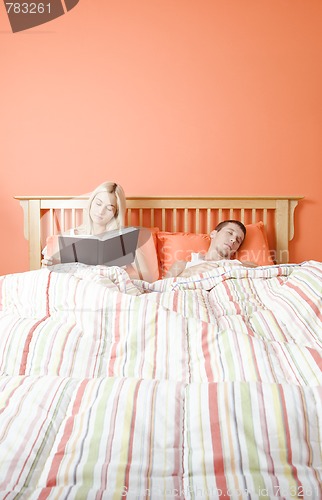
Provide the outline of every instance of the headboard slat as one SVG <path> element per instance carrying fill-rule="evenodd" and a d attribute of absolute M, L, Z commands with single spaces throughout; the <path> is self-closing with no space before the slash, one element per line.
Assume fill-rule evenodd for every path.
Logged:
<path fill-rule="evenodd" d="M 184 232 L 188 232 L 188 209 L 186 208 L 184 208 L 184 229 L 183 227 Z"/>
<path fill-rule="evenodd" d="M 195 215 L 195 233 L 199 233 L 200 231 L 200 209 L 198 208 L 196 208 Z"/>
<path fill-rule="evenodd" d="M 175 207 L 173 210 L 173 217 L 172 224 L 173 232 L 176 232 L 177 230 L 177 210 Z"/>
<path fill-rule="evenodd" d="M 208 234 L 210 233 L 212 229 L 211 226 L 211 210 L 209 207 L 207 210 L 207 217 L 206 228 L 207 228 L 206 230 Z"/>

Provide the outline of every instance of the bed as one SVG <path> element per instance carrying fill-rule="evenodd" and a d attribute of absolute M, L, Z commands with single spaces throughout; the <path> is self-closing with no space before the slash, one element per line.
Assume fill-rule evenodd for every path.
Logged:
<path fill-rule="evenodd" d="M 2 276 L 0 283 L 0 498 L 56 499 L 165 498 L 195 499 L 200 498 L 321 498 L 322 462 L 321 441 L 322 429 L 321 398 L 322 264 L 313 260 L 297 264 L 288 262 L 288 244 L 294 233 L 294 211 L 301 197 L 128 198 L 127 224 L 153 228 L 153 243 L 159 264 L 159 277 L 152 282 L 131 279 L 123 268 L 66 264 L 40 270 L 41 251 L 49 235 L 79 223 L 86 205 L 85 197 L 17 197 L 24 208 L 25 234 L 29 242 L 30 272 Z M 216 222 L 228 218 L 240 218 L 262 241 L 258 257 L 262 258 L 267 244 L 270 262 L 249 269 L 237 261 L 220 264 L 206 272 L 186 278 L 162 278 L 174 248 L 184 244 L 187 253 L 206 243 L 207 234 Z"/>

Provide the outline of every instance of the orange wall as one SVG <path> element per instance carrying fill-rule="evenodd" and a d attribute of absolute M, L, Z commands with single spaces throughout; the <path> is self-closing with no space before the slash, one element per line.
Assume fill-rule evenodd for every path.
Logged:
<path fill-rule="evenodd" d="M 0 225 L 1 237 L 0 274 L 28 269 L 27 244 L 22 235 L 23 221 L 22 210 L 13 195 L 42 194 L 80 194 L 89 191 L 102 181 L 109 179 L 120 182 L 128 194 L 237 195 L 304 195 L 305 199 L 296 210 L 296 236 L 291 245 L 291 261 L 298 262 L 308 259 L 322 260 L 321 140 L 322 124 L 322 0 L 150 0 L 80 0 L 79 4 L 64 16 L 37 28 L 15 34 L 11 33 L 3 3 L 0 3 L 0 53 L 1 73 L 0 114 L 0 158 L 1 172 Z"/>

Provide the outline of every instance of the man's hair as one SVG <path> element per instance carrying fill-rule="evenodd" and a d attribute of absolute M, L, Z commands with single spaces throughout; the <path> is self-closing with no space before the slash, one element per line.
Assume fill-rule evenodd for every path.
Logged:
<path fill-rule="evenodd" d="M 246 229 L 245 225 L 241 222 L 237 220 L 227 220 L 220 222 L 215 228 L 215 230 L 218 232 L 228 224 L 231 223 L 238 225 L 243 232 L 245 238 L 246 234 Z"/>

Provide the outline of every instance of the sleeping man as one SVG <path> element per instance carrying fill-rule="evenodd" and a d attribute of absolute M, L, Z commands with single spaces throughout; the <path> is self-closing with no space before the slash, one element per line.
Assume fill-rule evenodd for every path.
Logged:
<path fill-rule="evenodd" d="M 234 220 L 227 220 L 218 224 L 214 230 L 210 234 L 211 239 L 209 248 L 206 254 L 192 253 L 190 262 L 182 261 L 176 261 L 169 270 L 165 277 L 189 277 L 196 273 L 205 272 L 213 268 L 213 261 L 230 260 L 238 250 L 244 240 L 246 233 L 246 228 L 240 221 Z M 242 264 L 254 267 L 253 263 L 248 262 Z"/>

